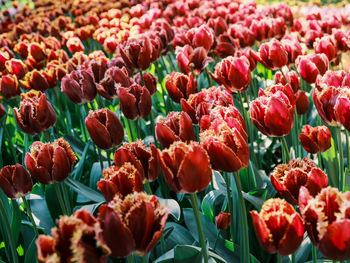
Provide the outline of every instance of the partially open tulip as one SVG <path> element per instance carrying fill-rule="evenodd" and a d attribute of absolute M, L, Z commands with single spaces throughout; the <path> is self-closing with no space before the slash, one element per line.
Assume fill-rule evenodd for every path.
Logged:
<path fill-rule="evenodd" d="M 53 108 L 46 98 L 46 95 L 39 91 L 32 90 L 22 94 L 21 97 L 20 108 L 14 108 L 15 116 L 18 124 L 22 130 L 26 133 L 31 134 L 35 134 L 40 133 L 46 130 L 51 127 L 55 124 L 57 119 L 56 114 Z"/>
<path fill-rule="evenodd" d="M 224 212 L 220 212 L 218 216 L 217 216 L 215 220 L 217 228 L 221 230 L 223 230 L 229 227 L 230 226 L 231 218 L 231 214 L 229 213 Z"/>
<path fill-rule="evenodd" d="M 93 74 L 90 69 L 82 69 L 80 70 L 75 70 L 68 74 L 62 79 L 61 84 L 61 91 L 66 94 L 71 101 L 77 104 L 80 104 L 92 101 L 96 96 L 97 92 Z"/>
<path fill-rule="evenodd" d="M 97 183 L 97 186 L 104 196 L 107 202 L 113 201 L 114 196 L 117 195 L 121 198 L 123 198 L 129 194 L 131 194 L 135 192 L 139 192 L 143 191 L 143 180 L 142 176 L 138 171 L 132 164 L 127 162 L 120 166 L 112 166 L 106 169 L 104 169 L 102 174 L 103 178 Z"/>
<path fill-rule="evenodd" d="M 179 103 L 182 98 L 186 100 L 187 100 L 190 95 L 196 93 L 197 91 L 197 82 L 192 73 L 190 73 L 187 75 L 184 74 L 179 72 L 172 72 L 171 75 L 167 75 L 165 79 L 165 85 L 168 93 L 171 99 L 175 102 Z"/>
<path fill-rule="evenodd" d="M 306 114 L 309 108 L 310 101 L 309 103 L 309 97 L 305 91 L 299 90 L 295 93 L 295 98 L 296 108 L 297 114 L 301 115 Z"/>
<path fill-rule="evenodd" d="M 215 75 L 210 72 L 210 74 L 213 78 L 219 85 L 223 85 L 225 88 L 234 93 L 239 91 L 244 92 L 248 87 L 251 81 L 250 62 L 246 56 L 236 57 L 228 56 L 230 57 L 225 58 L 215 66 Z"/>
<path fill-rule="evenodd" d="M 143 72 L 142 74 L 144 83 L 142 85 L 142 79 L 140 73 L 138 73 L 135 77 L 135 82 L 140 85 L 143 86 L 145 86 L 149 91 L 151 95 L 151 96 L 156 93 L 157 89 L 157 80 L 155 76 L 147 72 Z"/>
<path fill-rule="evenodd" d="M 77 37 L 71 37 L 73 38 L 69 38 L 66 44 L 67 47 L 70 52 L 73 53 L 84 51 L 84 46 L 80 39 Z"/>
<path fill-rule="evenodd" d="M 29 174 L 22 165 L 18 164 L 3 167 L 0 172 L 0 187 L 9 198 L 17 198 L 27 194 L 32 190 L 33 184 Z"/>
<path fill-rule="evenodd" d="M 133 253 L 141 256 L 145 255 L 153 249 L 162 235 L 168 215 L 168 211 L 159 202 L 156 196 L 135 192 L 122 199 L 116 195 L 112 201 L 107 205 L 102 205 L 99 210 L 99 217 L 101 218 L 102 228 L 101 236 L 111 250 L 111 257 L 125 257 Z"/>
<path fill-rule="evenodd" d="M 11 74 L 15 75 L 18 79 L 22 79 L 25 75 L 27 72 L 27 68 L 23 61 L 18 59 L 11 59 L 7 61 L 6 60 L 5 65 L 6 69 L 9 74 Z"/>
<path fill-rule="evenodd" d="M 120 107 L 122 111 L 126 118 L 133 120 L 139 118 L 145 118 L 150 113 L 152 105 L 150 93 L 146 87 L 134 84 L 127 88 L 119 87 L 117 91 L 118 93 L 118 97 L 120 101 Z"/>
<path fill-rule="evenodd" d="M 40 235 L 36 241 L 37 249 L 37 258 L 39 263 L 58 262 L 84 262 L 107 263 L 109 253 L 110 255 L 110 250 L 100 236 L 101 226 L 98 220 L 86 210 L 81 209 L 74 212 L 73 216 L 61 216 L 57 223 L 57 227 L 54 227 L 51 231 L 52 236 L 44 235 Z"/>
<path fill-rule="evenodd" d="M 276 198 L 265 201 L 259 214 L 255 211 L 250 211 L 257 238 L 261 246 L 269 253 L 278 253 L 283 256 L 285 256 L 294 253 L 298 248 L 303 240 L 304 232 L 304 225 L 301 217 L 289 203 L 282 199 Z"/>
<path fill-rule="evenodd" d="M 329 130 L 326 126 L 322 126 L 312 127 L 309 125 L 305 125 L 299 135 L 299 139 L 302 145 L 306 151 L 313 154 L 327 151 L 331 146 L 331 142 L 332 136 Z"/>
<path fill-rule="evenodd" d="M 48 76 L 42 71 L 39 71 L 35 69 L 31 71 L 26 74 L 23 80 L 19 80 L 23 87 L 24 87 L 29 90 L 33 90 L 32 89 L 40 91 L 45 91 L 49 89 L 50 88 L 50 84 L 48 80 Z"/>
<path fill-rule="evenodd" d="M 313 45 L 314 45 L 314 49 L 316 53 L 320 54 L 321 53 L 325 54 L 330 62 L 336 60 L 338 55 L 337 54 L 337 43 L 333 37 L 327 35 L 317 39 L 316 40 Z"/>
<path fill-rule="evenodd" d="M 328 65 L 329 61 L 326 55 L 322 53 L 320 54 L 311 54 L 303 56 L 299 56 L 296 60 L 295 62 L 297 69 L 297 70 L 303 79 L 307 82 L 311 84 L 315 83 L 316 79 L 318 75 L 324 75 L 328 69 Z"/>
<path fill-rule="evenodd" d="M 0 91 L 3 96 L 7 99 L 8 99 L 19 96 L 21 93 L 21 89 L 20 89 L 18 80 L 16 76 L 14 75 L 3 75 L 0 80 Z"/>
<path fill-rule="evenodd" d="M 294 63 L 297 57 L 304 54 L 302 47 L 297 39 L 289 38 L 284 38 L 286 39 L 282 39 L 281 42 L 287 52 L 288 56 L 288 65 Z"/>
<path fill-rule="evenodd" d="M 298 75 L 297 72 L 292 70 L 286 73 L 284 73 L 285 75 L 285 79 L 283 75 L 280 71 L 277 71 L 274 76 L 274 80 L 276 84 L 280 84 L 285 85 L 287 84 L 287 82 L 290 84 L 292 88 L 294 93 L 296 93 L 300 88 L 300 80 Z M 286 79 L 287 81 L 286 83 Z"/>
<path fill-rule="evenodd" d="M 34 142 L 30 148 L 30 152 L 25 154 L 25 164 L 30 173 L 33 178 L 41 183 L 46 184 L 50 184 L 54 182 L 60 182 L 67 178 L 70 172 L 72 171 L 73 165 L 76 160 L 77 159 L 70 146 L 63 138 L 61 138 L 56 140 L 52 143 L 43 143 L 39 141 Z"/>
<path fill-rule="evenodd" d="M 129 74 L 126 68 L 124 67 L 120 68 L 116 66 L 112 66 L 114 67 L 109 67 L 104 74 L 104 76 L 99 83 L 99 85 L 96 85 L 98 93 L 105 98 L 109 100 L 113 100 L 117 95 L 117 91 L 119 87 L 123 87 L 128 88 L 132 83 L 132 79 L 130 79 Z"/>
<path fill-rule="evenodd" d="M 274 70 L 281 68 L 286 65 L 287 65 L 288 61 L 288 54 L 283 45 L 278 40 L 274 39 L 273 40 L 267 43 L 265 43 L 261 44 L 260 48 L 258 53 L 252 50 L 251 51 L 252 56 L 264 66 L 267 68 Z"/>
<path fill-rule="evenodd" d="M 153 143 L 149 143 L 149 150 L 145 144 L 142 140 L 138 140 L 135 142 L 129 143 L 125 143 L 115 152 L 114 159 L 115 164 L 120 167 L 126 163 L 130 163 L 135 166 L 144 179 L 151 181 L 155 180 L 158 176 L 160 171 L 158 156 L 157 149 Z"/>
<path fill-rule="evenodd" d="M 346 230 L 350 228 L 349 210 L 350 198 L 350 192 L 339 192 L 338 189 L 330 187 L 324 188 L 316 197 L 312 197 L 307 188 L 301 187 L 299 195 L 299 208 L 305 223 L 305 227 L 312 242 L 326 258 L 333 260 L 338 260 L 342 261 L 350 258 L 350 232 Z"/>
<path fill-rule="evenodd" d="M 295 100 L 294 96 L 293 91 L 289 84 L 285 85 L 277 84 L 278 85 L 271 86 L 264 90 L 260 89 L 259 93 L 258 98 L 251 102 L 250 107 L 250 114 L 252 121 L 259 131 L 268 136 L 275 137 L 280 137 L 289 134 L 293 126 L 294 120 L 294 116 Z"/>
<path fill-rule="evenodd" d="M 90 111 L 88 115 L 85 119 L 85 123 L 90 136 L 94 143 L 100 148 L 106 150 L 110 149 L 120 144 L 123 140 L 124 136 L 124 132 L 123 127 L 121 123 L 116 114 L 111 111 L 107 109 L 99 109 L 95 111 Z"/>
<path fill-rule="evenodd" d="M 299 190 L 302 186 L 306 187 L 313 196 L 317 195 L 321 190 L 323 188 L 328 186 L 328 178 L 326 174 L 319 168 L 316 165 L 311 159 L 305 158 L 303 160 L 295 159 L 291 160 L 286 164 L 281 164 L 276 167 L 271 175 L 271 182 L 278 192 L 289 202 L 294 205 L 298 205 Z"/>
<path fill-rule="evenodd" d="M 193 28 L 186 33 L 186 37 L 188 38 L 190 42 L 192 47 L 196 48 L 198 47 L 202 47 L 206 50 L 209 51 L 213 45 L 215 36 L 212 30 L 208 25 L 204 24 L 197 28 Z"/>
<path fill-rule="evenodd" d="M 205 69 L 209 63 L 213 61 L 212 57 L 208 57 L 208 53 L 206 49 L 202 47 L 193 48 L 193 47 L 189 45 L 185 45 L 184 47 L 177 47 L 176 50 L 176 57 L 178 64 L 179 67 L 182 73 L 187 74 L 191 72 L 193 72 L 197 75 Z"/>
<path fill-rule="evenodd" d="M 170 188 L 175 192 L 192 193 L 198 192 L 204 190 L 210 182 L 212 174 L 212 171 L 209 157 L 205 150 L 196 142 L 185 143 L 180 141 L 176 141 L 171 146 L 160 153 L 160 164 L 165 179 Z"/>
<path fill-rule="evenodd" d="M 180 141 L 188 142 L 192 140 L 195 141 L 196 139 L 194 130 L 192 120 L 189 115 L 185 112 L 170 112 L 165 119 L 161 117 L 156 125 L 155 130 L 156 139 L 158 140 L 162 147 L 162 148 L 166 148 L 170 146 L 173 142 L 182 140 Z"/>

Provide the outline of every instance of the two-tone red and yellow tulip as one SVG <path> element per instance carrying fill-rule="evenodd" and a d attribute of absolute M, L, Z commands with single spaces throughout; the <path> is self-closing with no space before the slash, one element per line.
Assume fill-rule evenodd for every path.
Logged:
<path fill-rule="evenodd" d="M 310 153 L 315 154 L 315 153 L 324 152 L 328 150 L 331 146 L 331 142 L 332 136 L 329 129 L 325 126 L 322 126 L 312 127 L 309 125 L 305 125 L 299 135 L 299 139 L 304 149 Z"/>
<path fill-rule="evenodd" d="M 10 99 L 19 96 L 21 93 L 21 91 L 17 77 L 14 75 L 3 75 L 0 79 L 0 91 L 3 96 L 7 99 Z"/>

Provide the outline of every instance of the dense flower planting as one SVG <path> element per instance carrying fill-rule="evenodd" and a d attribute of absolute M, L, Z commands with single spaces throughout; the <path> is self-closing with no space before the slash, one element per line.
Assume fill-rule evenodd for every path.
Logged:
<path fill-rule="evenodd" d="M 341 4 L 324 6 L 232 0 L 82 0 L 60 1 L 47 0 L 5 1 L 0 10 L 0 262 L 22 263 L 193 262 L 320 262 L 350 260 L 350 183 L 349 174 L 350 152 L 350 5 Z"/>

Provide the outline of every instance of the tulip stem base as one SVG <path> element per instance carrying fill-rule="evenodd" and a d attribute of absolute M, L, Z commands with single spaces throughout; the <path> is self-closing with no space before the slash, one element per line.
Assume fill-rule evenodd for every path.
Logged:
<path fill-rule="evenodd" d="M 57 196 L 61 209 L 63 213 L 63 214 L 68 215 L 66 207 L 64 203 L 64 201 L 61 189 L 60 188 L 59 183 L 55 183 L 53 184 L 55 189 L 55 190 L 57 194 Z"/>
<path fill-rule="evenodd" d="M 281 137 L 282 147 L 282 153 L 283 151 L 285 155 L 284 159 L 283 157 L 285 163 L 288 163 L 286 162 L 290 161 L 291 157 L 290 159 L 290 154 L 288 148 L 287 141 L 286 143 L 285 137 Z"/>
<path fill-rule="evenodd" d="M 38 237 L 39 233 L 38 232 L 37 226 L 32 215 L 32 211 L 31 210 L 30 205 L 25 196 L 22 196 L 22 199 L 26 210 L 29 218 L 32 224 L 34 232 L 35 232 L 36 237 Z"/>
<path fill-rule="evenodd" d="M 133 257 L 132 253 L 131 255 L 127 256 L 127 262 L 130 263 L 134 263 Z"/>
<path fill-rule="evenodd" d="M 277 263 L 282 263 L 283 261 L 283 259 L 281 255 L 277 253 Z"/>
<path fill-rule="evenodd" d="M 204 263 L 208 263 L 208 253 L 206 245 L 204 233 L 202 225 L 200 218 L 200 214 L 198 205 L 198 201 L 196 193 L 190 193 L 190 196 L 192 205 L 194 212 L 195 218 L 197 225 L 200 244 L 202 248 L 202 252 L 204 259 Z"/>
<path fill-rule="evenodd" d="M 241 248 L 240 255 L 241 259 L 240 262 L 247 263 L 251 262 L 250 261 L 250 257 L 249 240 L 249 234 L 247 218 L 245 202 L 242 191 L 241 183 L 239 174 L 237 171 L 234 175 L 237 190 L 239 199 L 240 211 L 240 250 Z"/>
<path fill-rule="evenodd" d="M 312 261 L 313 263 L 317 263 L 317 251 L 316 246 L 312 245 Z"/>
<path fill-rule="evenodd" d="M 231 181 L 227 173 L 225 172 L 223 172 L 224 178 L 226 182 L 226 188 L 228 201 L 228 205 L 229 213 L 231 214 L 230 231 L 232 241 L 234 244 L 234 228 L 233 230 L 234 223 L 233 221 L 234 219 L 232 215 L 233 215 L 233 204 L 231 190 Z"/>
<path fill-rule="evenodd" d="M 341 127 L 337 127 L 338 139 L 339 158 L 340 156 L 339 160 L 340 166 L 339 164 L 340 170 L 339 186 L 339 190 L 341 191 L 344 191 L 345 185 L 345 181 L 344 164 L 344 157 L 342 141 L 341 136 Z"/>

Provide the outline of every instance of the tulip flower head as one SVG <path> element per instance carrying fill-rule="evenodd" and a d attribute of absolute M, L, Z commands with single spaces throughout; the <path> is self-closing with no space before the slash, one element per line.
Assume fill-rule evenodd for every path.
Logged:
<path fill-rule="evenodd" d="M 231 218 L 231 214 L 229 213 L 224 212 L 220 212 L 218 216 L 217 216 L 215 220 L 217 228 L 221 230 L 223 230 L 229 227 L 230 226 Z"/>
<path fill-rule="evenodd" d="M 324 126 L 311 127 L 310 125 L 305 125 L 299 135 L 299 139 L 304 149 L 310 153 L 315 154 L 315 153 L 324 152 L 328 150 L 331 146 L 331 142 L 332 136 L 328 127 Z"/>

